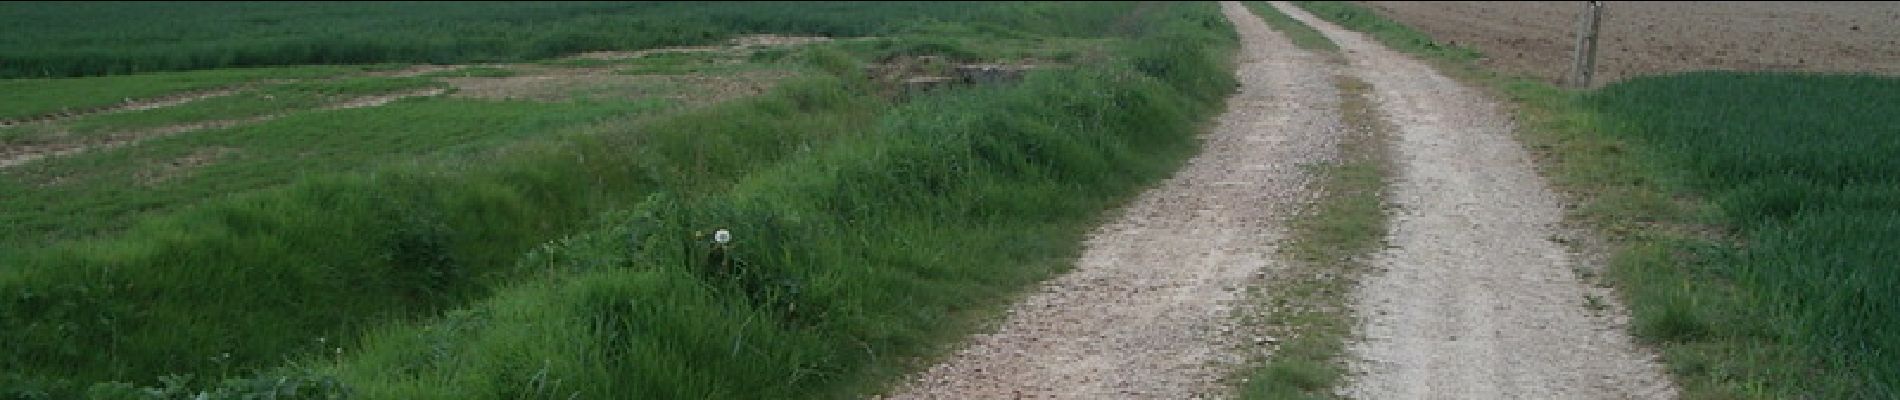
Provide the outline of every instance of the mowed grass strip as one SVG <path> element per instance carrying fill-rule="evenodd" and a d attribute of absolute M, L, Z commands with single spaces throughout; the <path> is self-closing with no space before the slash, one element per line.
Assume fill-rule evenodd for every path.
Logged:
<path fill-rule="evenodd" d="M 177 72 L 165 72 L 103 77 L 70 79 L 54 78 L 24 79 L 0 79 L 0 113 L 0 120 L 20 119 L 64 112 L 81 112 L 123 104 L 128 99 L 137 101 L 182 93 L 232 87 L 263 80 L 276 79 L 306 79 L 332 77 L 374 69 L 385 68 L 389 66 L 299 66 L 295 67 L 251 68 Z"/>
<path fill-rule="evenodd" d="M 1330 53 L 1337 53 L 1339 49 L 1336 43 L 1327 38 L 1319 31 L 1292 18 L 1265 1 L 1248 1 L 1243 4 L 1270 27 L 1286 36 L 1298 47 L 1306 50 Z"/>
<path fill-rule="evenodd" d="M 1894 154 L 1900 154 L 1900 122 L 1889 115 L 1900 106 L 1892 77 L 1774 73 L 1702 72 L 1632 79 L 1587 92 L 1562 89 L 1524 77 L 1498 77 L 1464 61 L 1469 50 L 1432 43 L 1428 37 L 1345 2 L 1298 2 L 1303 8 L 1349 28 L 1373 33 L 1392 47 L 1443 62 L 1458 76 L 1472 78 L 1515 100 L 1526 127 L 1519 135 L 1539 155 L 1547 176 L 1581 201 L 1573 217 L 1589 222 L 1614 242 L 1606 283 L 1616 285 L 1632 311 L 1635 335 L 1659 348 L 1687 398 L 1889 398 L 1900 395 L 1900 369 L 1893 362 L 1900 341 L 1890 317 L 1900 308 L 1900 270 L 1893 269 L 1900 199 Z"/>
<path fill-rule="evenodd" d="M 111 141 L 103 135 L 136 136 L 145 131 L 189 125 L 239 121 L 314 109 L 360 97 L 413 91 L 445 86 L 430 79 L 420 78 L 359 77 L 331 80 L 268 84 L 255 84 L 255 88 L 230 95 L 208 98 L 174 106 L 82 117 L 58 122 L 31 124 L 13 128 L 0 142 L 11 145 L 60 145 L 88 146 L 89 142 Z"/>

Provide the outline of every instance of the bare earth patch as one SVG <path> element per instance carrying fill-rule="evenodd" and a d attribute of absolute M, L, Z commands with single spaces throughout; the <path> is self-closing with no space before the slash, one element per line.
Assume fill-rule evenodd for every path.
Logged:
<path fill-rule="evenodd" d="M 1627 333 L 1627 317 L 1614 306 L 1614 297 L 1584 282 L 1575 271 L 1589 258 L 1573 254 L 1555 239 L 1563 236 L 1560 201 L 1533 168 L 1530 156 L 1511 138 L 1515 128 L 1496 102 L 1419 62 L 1279 1 L 1275 6 L 1325 34 L 1342 48 L 1360 78 L 1374 86 L 1375 99 L 1397 130 L 1397 165 L 1399 172 L 1392 198 L 1399 208 L 1393 218 L 1388 247 L 1373 263 L 1380 271 L 1367 278 L 1358 293 L 1364 340 L 1351 346 L 1357 377 L 1346 392 L 1353 397 L 1370 399 L 1429 398 L 1460 399 L 1645 399 L 1674 397 L 1676 391 L 1651 353 L 1633 344 Z M 1592 312 L 1592 308 L 1610 307 L 1609 312 Z"/>
<path fill-rule="evenodd" d="M 1600 29 L 1598 75 L 1604 84 L 1640 75 L 1711 69 L 1752 71 L 1781 70 L 1820 72 L 1864 72 L 1891 75 L 1900 74 L 1900 2 L 1639 2 L 1613 1 L 1607 2 Z M 1437 40 L 1476 48 L 1487 55 L 1484 66 L 1539 77 L 1554 83 L 1568 74 L 1581 2 L 1393 2 L 1363 2 L 1384 16 L 1425 32 Z"/>
<path fill-rule="evenodd" d="M 579 99 L 596 100 L 635 100 L 659 98 L 690 106 L 710 104 L 728 100 L 762 94 L 781 80 L 793 76 L 793 72 L 782 70 L 757 70 L 718 75 L 634 75 L 616 74 L 612 68 L 586 68 L 518 66 L 513 68 L 519 75 L 508 77 L 491 78 L 477 77 L 439 79 L 457 88 L 452 97 L 560 102 Z"/>
<path fill-rule="evenodd" d="M 1231 350 L 1242 338 L 1234 314 L 1251 279 L 1276 267 L 1275 247 L 1285 232 L 1285 217 L 1311 198 L 1312 175 L 1303 166 L 1324 161 L 1334 153 L 1338 121 L 1331 75 L 1320 57 L 1300 51 L 1237 4 L 1222 5 L 1244 39 L 1238 68 L 1241 86 L 1215 128 L 1203 136 L 1203 150 L 1173 177 L 1144 193 L 1089 237 L 1074 270 L 1045 282 L 1040 289 L 1013 307 L 996 332 L 977 335 L 952 357 L 914 377 L 891 398 L 976 399 L 1027 398 L 1141 398 L 1174 399 L 1216 397 L 1228 390 L 1219 381 L 1247 358 Z"/>

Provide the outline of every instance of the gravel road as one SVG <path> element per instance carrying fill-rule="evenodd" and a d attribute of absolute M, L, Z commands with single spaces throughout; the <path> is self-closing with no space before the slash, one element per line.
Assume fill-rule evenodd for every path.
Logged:
<path fill-rule="evenodd" d="M 913 379 L 893 398 L 970 399 L 1025 398 L 1119 399 L 1124 398 L 1179 399 L 1213 397 L 1225 391 L 1216 381 L 1242 358 L 1232 352 L 1233 310 L 1251 276 L 1273 269 L 1275 244 L 1283 234 L 1284 219 L 1309 197 L 1310 178 L 1301 165 L 1323 161 L 1333 153 L 1339 120 L 1331 74 L 1323 59 L 1300 50 L 1237 4 L 1222 4 L 1243 39 L 1237 71 L 1242 85 L 1213 130 L 1203 135 L 1202 151 L 1174 176 L 1132 201 L 1116 219 L 1094 231 L 1073 270 L 1048 282 L 1013 308 L 996 333 L 977 335 L 962 350 Z"/>
<path fill-rule="evenodd" d="M 1338 42 L 1349 64 L 1328 63 L 1323 57 L 1299 49 L 1236 3 L 1221 3 L 1243 40 L 1238 72 L 1242 85 L 1215 128 L 1204 136 L 1203 151 L 1173 177 L 1145 193 L 1092 235 L 1074 270 L 1051 280 L 1013 308 L 994 333 L 977 335 L 950 358 L 909 379 L 891 398 L 916 399 L 1070 398 L 1089 399 L 1220 397 L 1230 393 L 1219 381 L 1240 363 L 1233 310 L 1251 276 L 1272 279 L 1277 263 L 1274 253 L 1288 218 L 1314 196 L 1304 166 L 1333 158 L 1341 123 L 1334 74 L 1351 75 L 1371 84 L 1379 112 L 1392 123 L 1398 176 L 1391 196 L 1397 207 L 1388 236 L 1389 247 L 1373 260 L 1378 269 L 1355 294 L 1364 339 L 1350 344 L 1353 374 L 1342 394 L 1365 399 L 1672 398 L 1676 391 L 1650 354 L 1630 342 L 1614 295 L 1579 280 L 1575 270 L 1595 267 L 1554 240 L 1562 235 L 1560 203 L 1511 136 L 1514 128 L 1496 102 L 1418 62 L 1279 2 L 1274 5 Z"/>
<path fill-rule="evenodd" d="M 1562 236 L 1560 200 L 1535 172 L 1529 155 L 1512 138 L 1514 127 L 1496 102 L 1418 61 L 1388 49 L 1355 32 L 1327 23 L 1281 1 L 1272 5 L 1319 30 L 1341 46 L 1356 74 L 1372 85 L 1382 113 L 1396 126 L 1398 175 L 1392 197 L 1399 208 L 1389 232 L 1388 247 L 1374 262 L 1382 271 L 1363 281 L 1358 300 L 1364 340 L 1351 346 L 1356 375 L 1345 394 L 1364 399 L 1645 399 L 1674 397 L 1673 387 L 1650 355 L 1630 342 L 1614 296 L 1579 280 L 1576 268 L 1594 268 L 1553 239 Z M 1591 312 L 1590 303 L 1600 304 L 1601 311 Z"/>

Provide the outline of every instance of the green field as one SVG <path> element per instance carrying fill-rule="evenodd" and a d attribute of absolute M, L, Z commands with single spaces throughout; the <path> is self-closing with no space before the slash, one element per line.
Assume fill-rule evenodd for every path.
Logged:
<path fill-rule="evenodd" d="M 1900 322 L 1889 318 L 1900 311 L 1900 214 L 1900 136 L 1900 79 L 1884 77 L 1722 73 L 1711 72 L 1636 79 L 1615 84 L 1586 95 L 1582 102 L 1598 115 L 1605 131 L 1633 145 L 1637 157 L 1652 166 L 1662 186 L 1708 200 L 1716 211 L 1713 220 L 1740 242 L 1688 260 L 1674 272 L 1635 271 L 1637 281 L 1662 276 L 1719 282 L 1736 290 L 1727 296 L 1688 292 L 1652 300 L 1661 304 L 1638 304 L 1639 331 L 1662 341 L 1692 345 L 1703 342 L 1760 341 L 1788 347 L 1803 356 L 1790 365 L 1754 367 L 1797 392 L 1840 398 L 1891 398 L 1900 394 Z M 1699 356 L 1682 355 L 1684 369 L 1712 363 Z M 1738 345 L 1732 351 L 1769 357 Z"/>
<path fill-rule="evenodd" d="M 429 3 L 299 3 L 268 7 L 235 3 L 77 4 L 1 4 L 33 34 L 0 39 L 0 59 L 57 75 L 306 63 L 534 61 L 533 67 L 472 66 L 403 79 L 364 75 L 401 65 L 212 70 L 82 78 L 10 79 L 2 83 L 48 95 L 6 99 L 40 107 L 19 116 L 213 88 L 242 87 L 238 93 L 159 109 L 82 116 L 9 128 L 0 146 L 77 142 L 128 130 L 282 114 L 267 121 L 156 137 L 0 169 L 0 219 L 11 227 L 0 241 L 0 398 L 246 398 L 268 392 L 316 398 L 345 392 L 366 398 L 596 398 L 613 396 L 782 398 L 835 397 L 873 393 L 903 371 L 905 359 L 932 354 L 1017 291 L 1062 268 L 1097 215 L 1164 174 L 1194 149 L 1193 135 L 1233 85 L 1225 60 L 1234 40 L 1216 7 L 1206 3 L 923 3 L 726 5 L 722 3 L 473 3 L 451 8 Z M 320 105 L 356 96 L 449 86 L 444 79 L 507 79 L 527 73 L 561 75 L 566 67 L 642 75 L 718 77 L 736 70 L 772 69 L 792 74 L 759 96 L 692 108 L 657 98 L 526 101 L 435 96 L 358 109 L 322 109 Z M 1015 83 L 898 97 L 863 66 L 924 56 L 979 62 L 1028 59 L 1062 62 Z M 571 51 L 710 42 L 743 31 L 881 37 L 763 51 L 716 63 L 691 57 L 543 63 L 538 59 Z M 716 263 L 702 234 L 721 227 L 738 238 Z M 621 18 L 689 21 L 696 31 L 625 23 Z M 133 13 L 172 15 L 122 27 L 104 23 Z M 597 43 L 558 35 L 586 30 L 626 42 Z M 522 26 L 560 27 L 490 40 Z M 360 59 L 310 55 L 372 54 Z"/>
<path fill-rule="evenodd" d="M 1659 348 L 1687 398 L 1893 398 L 1900 395 L 1900 327 L 1890 316 L 1900 313 L 1900 246 L 1900 160 L 1899 78 L 1873 76 L 1706 72 L 1635 78 L 1590 91 L 1565 90 L 1523 78 L 1501 76 L 1475 67 L 1476 51 L 1437 43 L 1422 33 L 1346 2 L 1297 2 L 1317 16 L 1366 33 L 1392 47 L 1436 61 L 1456 75 L 1488 86 L 1520 103 L 1523 141 L 1541 153 L 1546 175 L 1581 201 L 1574 217 L 1593 225 L 1616 244 L 1606 283 L 1618 286 L 1633 314 L 1635 335 Z"/>
<path fill-rule="evenodd" d="M 1070 7 L 1016 3 L 868 2 L 303 2 L 281 3 L 195 2 L 0 2 L 0 25 L 10 26 L 8 35 L 0 36 L 0 78 L 87 76 L 196 69 L 311 64 L 418 63 L 477 63 L 526 61 L 591 50 L 626 50 L 711 43 L 741 33 L 775 33 L 846 37 L 886 35 L 936 26 L 1003 35 L 1057 34 L 1087 37 L 1089 26 L 1076 21 L 1115 14 L 1073 15 L 1067 13 L 1092 11 Z"/>

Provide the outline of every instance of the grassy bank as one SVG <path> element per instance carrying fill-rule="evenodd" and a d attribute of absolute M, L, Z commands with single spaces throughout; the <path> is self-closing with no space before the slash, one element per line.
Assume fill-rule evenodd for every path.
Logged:
<path fill-rule="evenodd" d="M 983 55 L 991 42 L 1044 31 L 1107 39 L 1107 64 L 1038 72 L 1021 84 L 957 90 L 896 103 L 860 74 L 867 54 L 840 44 L 783 56 L 817 71 L 763 96 L 677 115 L 648 117 L 613 102 L 559 105 L 426 98 L 372 109 L 311 112 L 211 135 L 178 135 L 119 150 L 37 162 L 3 187 L 43 207 L 76 207 L 66 215 L 118 215 L 41 224 L 48 228 L 108 232 L 8 256 L 0 276 L 0 341 L 21 344 L 0 350 L 0 396 L 147 398 L 144 387 L 180 397 L 308 390 L 355 392 L 374 398 L 523 398 L 541 394 L 809 397 L 868 391 L 962 327 L 955 321 L 1060 267 L 1096 214 L 1171 168 L 1192 149 L 1192 134 L 1233 84 L 1221 61 L 1233 38 L 1211 5 L 1065 3 L 1012 5 L 1033 28 L 973 24 L 953 44 Z M 236 147 L 153 188 L 126 174 L 129 154 L 159 160 Z M 718 274 L 705 273 L 707 247 L 691 233 L 727 227 L 738 236 Z M 957 50 L 916 45 L 927 38 L 898 35 L 916 56 Z M 22 211 L 23 220 L 55 217 Z"/>
<path fill-rule="evenodd" d="M 973 89 L 920 99 L 891 111 L 869 131 L 745 179 L 726 194 L 655 196 L 598 230 L 576 236 L 528 257 L 523 266 L 548 272 L 438 321 L 384 327 L 355 348 L 305 364 L 317 375 L 333 376 L 371 398 L 547 398 L 623 396 L 670 398 L 779 398 L 842 397 L 874 390 L 970 327 L 967 320 L 993 311 L 1007 296 L 1063 267 L 1098 214 L 1174 168 L 1193 148 L 1192 136 L 1233 84 L 1222 61 L 1234 39 L 1212 4 L 1177 4 L 1146 11 L 1137 41 L 1116 64 L 1036 73 L 1018 86 Z M 704 234 L 727 228 L 735 239 L 728 246 L 713 245 Z"/>
<path fill-rule="evenodd" d="M 1564 90 L 1526 79 L 1493 76 L 1466 62 L 1465 50 L 1430 44 L 1428 38 L 1348 3 L 1303 2 L 1302 6 L 1347 27 L 1372 33 L 1394 48 L 1428 57 L 1517 101 L 1524 126 L 1519 137 L 1540 155 L 1545 175 L 1580 202 L 1574 217 L 1595 227 L 1613 242 L 1607 282 L 1618 286 L 1634 317 L 1634 334 L 1659 348 L 1689 398 L 1888 398 L 1900 387 L 1900 373 L 1891 362 L 1900 341 L 1887 316 L 1900 309 L 1900 273 L 1894 270 L 1897 211 L 1893 154 L 1900 154 L 1896 122 L 1886 111 L 1900 107 L 1895 78 L 1785 74 L 1694 73 L 1632 79 L 1587 92 Z"/>
<path fill-rule="evenodd" d="M 48 207 L 106 207 L 35 216 L 69 216 L 49 224 L 60 229 L 89 221 L 104 228 L 133 221 L 123 232 L 16 255 L 0 274 L 0 292 L 12 294 L 0 310 L 9 347 L 0 360 L 16 386 L 55 393 L 98 380 L 146 381 L 167 374 L 222 377 L 280 362 L 289 356 L 318 350 L 317 340 L 344 341 L 375 321 L 411 318 L 482 296 L 488 286 L 506 278 L 521 253 L 550 238 L 582 227 L 598 213 L 617 208 L 647 192 L 685 178 L 697 186 L 716 187 L 768 162 L 841 133 L 865 128 L 878 105 L 851 98 L 836 78 L 816 78 L 786 85 L 762 98 L 628 126 L 638 115 L 593 113 L 607 122 L 580 125 L 551 106 L 437 100 L 391 108 L 337 111 L 355 119 L 316 113 L 277 120 L 306 130 L 251 128 L 271 135 L 179 136 L 176 141 L 142 146 L 137 151 L 201 152 L 195 140 L 238 141 L 241 146 L 228 166 L 215 164 L 162 188 L 146 189 L 120 173 L 70 176 L 73 186 L 19 190 L 25 200 L 43 199 Z M 53 162 L 88 174 L 138 166 L 110 162 L 119 152 Z M 179 209 L 143 218 L 133 214 L 154 203 Z M 311 158 L 308 149 L 357 150 Z M 390 125 L 359 124 L 371 116 L 390 119 Z M 425 131 L 410 130 L 432 116 L 441 117 Z M 508 140 L 514 144 L 482 147 L 482 141 Z M 107 215 L 121 217 L 73 220 L 71 216 Z M 313 140 L 350 143 L 312 147 Z"/>

